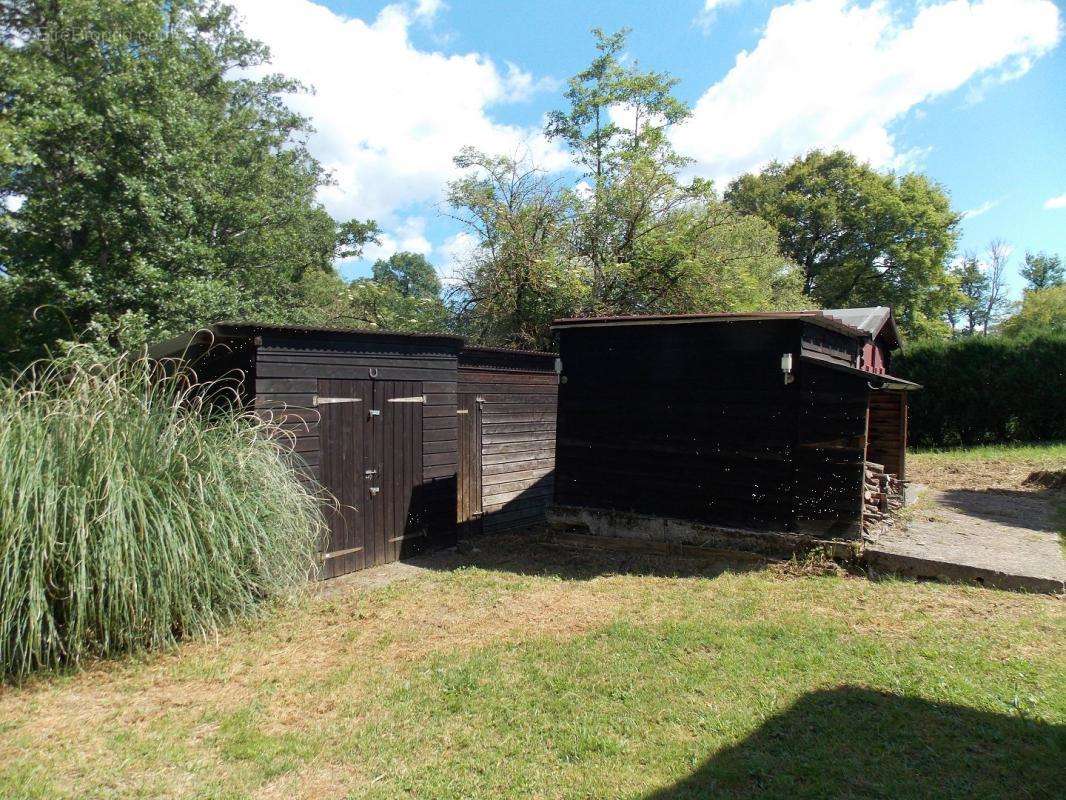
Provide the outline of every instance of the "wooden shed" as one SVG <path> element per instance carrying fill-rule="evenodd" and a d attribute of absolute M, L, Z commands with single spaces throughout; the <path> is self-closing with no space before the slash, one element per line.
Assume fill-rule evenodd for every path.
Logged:
<path fill-rule="evenodd" d="M 459 473 L 459 518 L 465 532 L 493 533 L 531 525 L 543 520 L 552 501 L 558 383 L 555 355 L 550 353 L 469 347 L 459 352 L 458 395 L 460 468 Z"/>
<path fill-rule="evenodd" d="M 458 450 L 456 402 L 457 360 L 463 339 L 454 336 L 395 334 L 329 328 L 235 323 L 218 323 L 150 348 L 152 357 L 185 356 L 205 379 L 239 371 L 241 391 L 257 410 L 278 419 L 293 433 L 298 463 L 339 500 L 339 507 L 326 509 L 331 536 L 323 549 L 323 576 L 330 577 L 403 558 L 426 548 L 455 542 Z"/>
<path fill-rule="evenodd" d="M 558 378 L 553 354 L 464 347 L 457 336 L 388 333 L 337 328 L 220 322 L 154 346 L 148 351 L 154 358 L 180 358 L 192 364 L 202 380 L 228 376 L 244 402 L 279 422 L 293 435 L 294 467 L 322 485 L 340 502 L 325 508 L 330 533 L 322 551 L 324 577 L 336 576 L 410 556 L 428 548 L 455 543 L 459 531 L 493 533 L 543 520 L 551 495 Z"/>
<path fill-rule="evenodd" d="M 858 538 L 862 530 L 872 456 L 903 479 L 907 391 L 918 387 L 887 374 L 891 347 L 899 341 L 889 309 L 886 314 L 867 314 L 860 320 L 848 310 L 828 311 L 566 319 L 554 323 L 562 363 L 553 515 L 558 523 L 583 526 L 601 534 L 727 546 L 764 545 L 766 537 L 716 537 L 710 529 L 780 533 L 779 541 L 795 541 L 795 534 L 834 539 Z"/>

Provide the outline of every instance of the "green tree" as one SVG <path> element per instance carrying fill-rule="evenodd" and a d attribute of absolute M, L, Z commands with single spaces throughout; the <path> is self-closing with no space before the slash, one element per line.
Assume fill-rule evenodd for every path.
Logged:
<path fill-rule="evenodd" d="M 539 170 L 507 157 L 493 157 L 468 147 L 455 160 L 465 173 L 450 185 L 448 197 L 455 218 L 465 225 L 477 244 L 458 269 L 458 283 L 450 291 L 460 329 L 476 341 L 529 348 L 551 347 L 549 326 L 553 318 L 570 315 L 583 306 L 588 284 L 588 268 L 571 262 L 569 195 Z"/>
<path fill-rule="evenodd" d="M 744 175 L 732 182 L 725 196 L 741 212 L 760 215 L 776 228 L 783 252 L 804 269 L 804 292 L 825 307 L 893 305 L 908 331 L 927 329 L 929 322 L 940 318 L 950 306 L 951 297 L 948 261 L 956 243 L 959 215 L 953 212 L 943 190 L 921 174 L 897 175 L 879 172 L 846 152 L 813 152 L 786 165 L 774 162 L 758 174 Z"/>
<path fill-rule="evenodd" d="M 1021 276 L 1027 281 L 1029 290 L 1041 290 L 1061 285 L 1066 281 L 1066 269 L 1063 265 L 1060 256 L 1043 253 L 1035 253 L 1025 252 L 1024 265 L 1020 270 Z"/>
<path fill-rule="evenodd" d="M 1004 321 L 1000 327 L 1003 334 L 1012 337 L 1025 337 L 1046 334 L 1066 334 L 1066 284 L 1062 283 L 1047 288 L 1035 289 L 1026 292 L 1018 312 Z"/>
<path fill-rule="evenodd" d="M 376 261 L 372 268 L 373 281 L 393 287 L 402 297 L 429 298 L 438 297 L 443 287 L 435 269 L 422 254 L 407 252 L 398 252 L 386 259 Z"/>
<path fill-rule="evenodd" d="M 971 335 L 983 328 L 986 320 L 985 310 L 989 284 L 989 280 L 981 268 L 980 261 L 974 253 L 967 253 L 952 270 L 952 275 L 957 280 L 958 299 L 947 312 L 952 330 L 967 335 Z"/>
<path fill-rule="evenodd" d="M 597 58 L 570 81 L 566 96 L 570 108 L 549 114 L 545 135 L 566 145 L 580 173 L 553 180 L 522 159 L 490 156 L 468 148 L 456 160 L 467 174 L 452 185 L 448 200 L 477 242 L 454 296 L 463 322 L 471 326 L 472 335 L 494 341 L 542 347 L 550 343 L 548 325 L 553 316 L 568 314 L 662 313 L 797 306 L 803 302 L 799 272 L 777 249 L 775 230 L 759 218 L 742 215 L 718 200 L 709 181 L 681 179 L 688 162 L 673 150 L 668 135 L 670 127 L 688 117 L 688 108 L 671 93 L 676 81 L 663 73 L 645 71 L 623 58 L 626 31 L 610 35 L 595 30 Z"/>
<path fill-rule="evenodd" d="M 285 106 L 281 96 L 300 87 L 278 75 L 255 79 L 235 76 L 266 61 L 268 51 L 242 34 L 229 7 L 207 0 L 16 0 L 0 5 L 0 103 L 0 268 L 3 272 L 0 317 L 6 331 L 3 359 L 24 362 L 58 339 L 83 332 L 117 346 L 145 336 L 163 336 L 216 317 L 255 316 L 277 319 L 313 315 L 300 291 L 311 273 L 331 274 L 334 258 L 355 255 L 377 230 L 371 222 L 335 222 L 315 200 L 316 192 L 329 178 L 303 145 L 308 123 Z M 42 305 L 56 308 L 31 320 L 32 310 Z"/>

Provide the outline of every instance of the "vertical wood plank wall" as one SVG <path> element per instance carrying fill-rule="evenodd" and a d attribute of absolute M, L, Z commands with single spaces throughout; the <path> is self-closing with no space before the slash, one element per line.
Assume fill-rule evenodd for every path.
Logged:
<path fill-rule="evenodd" d="M 798 373 L 797 445 L 794 462 L 795 475 L 795 526 L 798 531 L 813 535 L 852 538 L 861 536 L 863 473 L 866 450 L 866 430 L 868 390 L 865 378 L 840 372 L 816 364 L 802 363 Z"/>
<path fill-rule="evenodd" d="M 330 443 L 321 437 L 320 417 L 312 402 L 320 379 L 420 382 L 427 402 L 422 408 L 420 438 L 421 482 L 412 488 L 412 498 L 428 530 L 425 544 L 444 545 L 455 540 L 457 443 L 456 391 L 458 339 L 447 337 L 411 337 L 369 333 L 363 336 L 316 337 L 309 339 L 264 335 L 256 351 L 254 367 L 255 404 L 262 411 L 285 409 L 285 426 L 295 437 L 295 450 L 312 477 L 321 481 L 321 463 Z"/>
<path fill-rule="evenodd" d="M 903 391 L 880 390 L 871 393 L 868 438 L 868 460 L 884 465 L 886 472 L 896 474 L 901 480 L 905 478 L 905 464 L 907 429 L 907 396 Z"/>
<path fill-rule="evenodd" d="M 745 321 L 722 323 L 565 328 L 558 330 L 564 382 L 560 385 L 556 501 L 560 505 L 678 518 L 719 525 L 766 530 L 786 530 L 792 526 L 792 456 L 796 431 L 795 386 L 785 386 L 780 366 L 781 354 L 798 349 L 798 327 L 792 322 Z"/>
<path fill-rule="evenodd" d="M 554 484 L 556 421 L 559 379 L 554 370 L 555 356 L 551 354 L 496 351 L 491 349 L 469 348 L 460 353 L 458 389 L 460 394 L 480 397 L 481 433 L 481 496 L 483 533 L 492 533 L 528 526 L 543 519 L 552 501 Z"/>
<path fill-rule="evenodd" d="M 564 381 L 560 387 L 555 497 L 559 505 L 669 517 L 731 527 L 855 537 L 861 535 L 862 471 L 865 448 L 866 378 L 794 359 L 796 380 L 786 385 L 781 368 L 781 354 L 813 353 L 837 367 L 853 366 L 858 347 L 853 338 L 793 321 L 770 320 L 677 325 L 595 326 L 559 329 Z"/>

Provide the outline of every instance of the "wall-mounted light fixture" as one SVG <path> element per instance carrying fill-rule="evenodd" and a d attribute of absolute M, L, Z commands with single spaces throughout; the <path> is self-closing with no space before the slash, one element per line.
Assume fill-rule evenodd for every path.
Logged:
<path fill-rule="evenodd" d="M 786 386 L 794 382 L 795 378 L 792 372 L 793 368 L 793 360 L 792 353 L 786 353 L 781 356 L 781 369 L 784 375 L 784 382 Z"/>

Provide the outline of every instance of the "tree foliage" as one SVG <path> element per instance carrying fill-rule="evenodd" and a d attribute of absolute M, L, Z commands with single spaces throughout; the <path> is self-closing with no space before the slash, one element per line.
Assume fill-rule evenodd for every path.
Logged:
<path fill-rule="evenodd" d="M 1066 334 L 1066 284 L 1061 283 L 1047 288 L 1030 290 L 1025 294 L 1018 312 L 1006 320 L 1001 327 L 1002 334 L 1011 337 L 1028 337 L 1045 334 Z"/>
<path fill-rule="evenodd" d="M 14 0 L 0 10 L 0 92 L 4 110 L 0 132 L 0 267 L 3 271 L 0 320 L 13 335 L 4 342 L 8 360 L 25 360 L 53 341 L 88 328 L 91 335 L 117 343 L 136 336 L 162 336 L 215 317 L 253 316 L 271 319 L 314 315 L 301 292 L 305 282 L 331 273 L 334 258 L 356 255 L 377 230 L 372 222 L 335 222 L 315 200 L 315 192 L 329 178 L 303 145 L 308 123 L 285 106 L 282 95 L 299 87 L 281 76 L 233 77 L 264 62 L 267 50 L 241 34 L 230 8 L 209 0 Z M 54 306 L 57 312 L 30 320 L 34 307 Z"/>
<path fill-rule="evenodd" d="M 376 261 L 372 268 L 373 280 L 394 289 L 401 296 L 407 298 L 435 298 L 439 296 L 442 286 L 435 269 L 422 254 L 409 252 L 398 252 L 386 259 Z"/>
<path fill-rule="evenodd" d="M 1041 290 L 1061 285 L 1066 281 L 1066 268 L 1062 263 L 1060 256 L 1043 253 L 1034 253 L 1026 252 L 1024 260 L 1024 265 L 1020 270 L 1021 276 L 1027 281 L 1029 290 Z"/>
<path fill-rule="evenodd" d="M 642 71 L 636 62 L 624 62 L 625 31 L 611 35 L 594 30 L 598 54 L 589 67 L 570 80 L 566 96 L 570 108 L 550 113 L 545 135 L 566 145 L 579 173 L 554 179 L 523 159 L 465 150 L 456 160 L 466 173 L 450 187 L 449 202 L 478 244 L 461 273 L 457 296 L 462 318 L 474 336 L 490 341 L 542 347 L 549 344 L 548 324 L 554 316 L 568 315 L 690 312 L 796 306 L 803 303 L 798 271 L 778 252 L 775 231 L 761 219 L 741 214 L 717 199 L 709 181 L 681 178 L 687 162 L 672 149 L 668 128 L 686 118 L 689 109 L 671 93 L 676 80 L 662 73 Z"/>
<path fill-rule="evenodd" d="M 897 175 L 879 172 L 842 150 L 829 153 L 815 151 L 786 165 L 774 162 L 758 174 L 747 174 L 733 181 L 724 197 L 742 212 L 761 216 L 776 228 L 783 252 L 804 269 L 804 292 L 825 307 L 893 305 L 906 331 L 920 334 L 935 326 L 951 304 L 955 293 L 948 272 L 948 260 L 954 249 L 959 216 L 953 212 L 943 190 L 921 174 Z"/>

